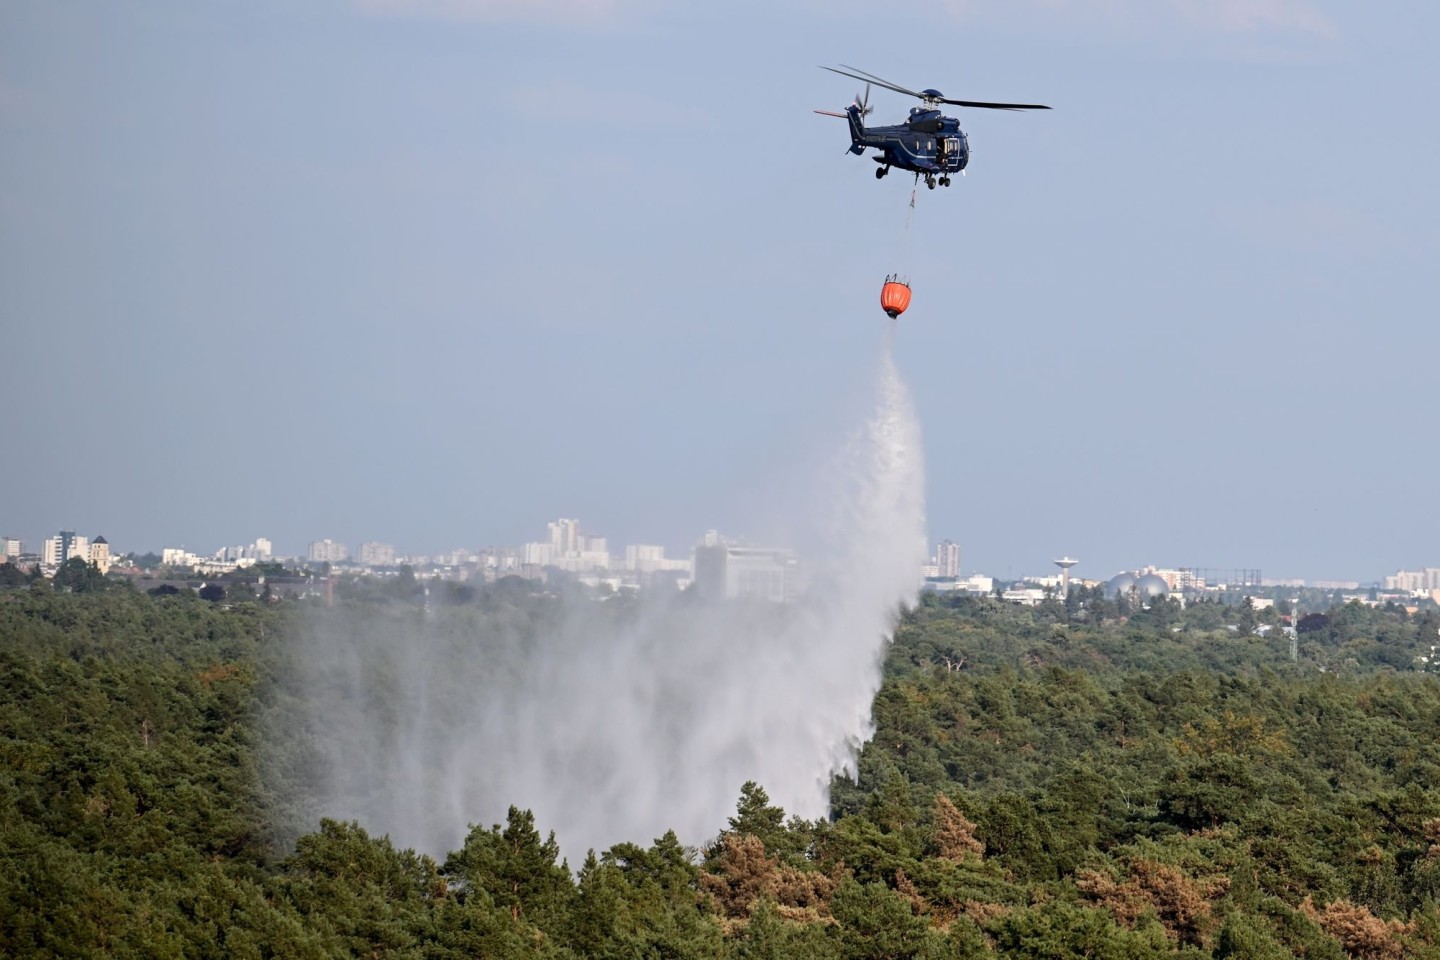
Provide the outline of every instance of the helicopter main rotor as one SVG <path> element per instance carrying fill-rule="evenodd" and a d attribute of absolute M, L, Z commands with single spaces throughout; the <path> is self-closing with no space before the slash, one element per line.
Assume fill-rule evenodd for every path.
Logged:
<path fill-rule="evenodd" d="M 893 91 L 919 99 L 929 109 L 937 109 L 940 104 L 945 104 L 964 107 L 1007 110 L 1051 109 L 1047 105 L 1006 103 L 962 100 L 945 98 L 940 91 L 930 88 L 920 91 L 911 90 L 859 69 L 842 64 L 845 70 L 822 66 L 823 69 L 867 83 L 867 101 L 868 99 L 868 85 L 872 83 Z"/>

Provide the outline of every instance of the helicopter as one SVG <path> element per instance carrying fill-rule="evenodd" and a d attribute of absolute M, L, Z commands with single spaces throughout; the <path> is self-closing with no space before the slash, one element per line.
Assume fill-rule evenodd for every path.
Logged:
<path fill-rule="evenodd" d="M 876 148 L 882 153 L 871 158 L 880 165 L 875 172 L 876 179 L 884 178 L 892 167 L 914 172 L 917 180 L 923 176 L 928 188 L 933 190 L 937 184 L 949 187 L 952 173 L 964 171 L 969 159 L 968 139 L 956 118 L 943 116 L 939 105 L 1008 110 L 1051 109 L 1046 105 L 986 102 L 949 99 L 933 88 L 917 91 L 905 88 L 862 70 L 842 64 L 844 70 L 828 67 L 822 69 L 865 82 L 867 89 L 843 112 L 819 110 L 815 113 L 849 120 L 852 143 L 848 152 L 862 156 L 866 148 Z M 871 84 L 919 99 L 922 105 L 911 108 L 907 121 L 898 125 L 865 127 L 864 118 L 874 110 L 868 103 Z"/>

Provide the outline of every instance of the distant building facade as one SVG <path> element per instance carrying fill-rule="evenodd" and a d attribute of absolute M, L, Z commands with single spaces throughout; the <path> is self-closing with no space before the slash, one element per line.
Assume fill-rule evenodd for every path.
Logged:
<path fill-rule="evenodd" d="M 552 551 L 552 559 L 564 558 L 573 553 L 579 552 L 581 548 L 580 541 L 581 537 L 578 520 L 562 518 L 548 524 L 549 541 Z"/>
<path fill-rule="evenodd" d="M 1409 593 L 1420 593 L 1440 589 L 1440 568 L 1427 568 L 1417 571 L 1397 571 L 1395 575 L 1386 576 L 1383 581 L 1383 588 L 1388 591 L 1401 591 Z"/>
<path fill-rule="evenodd" d="M 228 564 L 230 569 L 248 567 L 260 562 L 268 561 L 272 555 L 271 542 L 265 538 L 258 539 L 249 545 L 239 545 L 223 547 L 213 553 L 206 564 L 211 567 Z"/>
<path fill-rule="evenodd" d="M 536 571 L 551 567 L 575 573 L 588 573 L 607 570 L 612 566 L 607 539 L 602 536 L 587 536 L 582 533 L 579 520 L 562 518 L 548 524 L 548 537 L 546 541 L 527 543 L 521 548 L 523 567 Z"/>
<path fill-rule="evenodd" d="M 357 558 L 362 565 L 371 566 L 394 566 L 396 562 L 396 550 L 393 545 L 379 542 L 366 542 L 361 545 L 358 551 Z"/>
<path fill-rule="evenodd" d="M 936 593 L 963 593 L 987 595 L 994 591 L 994 581 L 991 577 L 976 574 L 964 579 L 956 578 L 927 577 L 922 586 L 922 591 Z"/>
<path fill-rule="evenodd" d="M 93 563 L 102 575 L 108 573 L 112 564 L 112 560 L 108 540 L 101 534 L 91 542 L 89 550 L 89 562 Z"/>
<path fill-rule="evenodd" d="M 748 546 L 729 542 L 711 530 L 695 549 L 693 565 L 694 585 L 703 597 L 714 599 L 758 598 L 782 603 L 793 599 L 798 577 L 798 564 L 794 551 L 784 548 Z"/>
<path fill-rule="evenodd" d="M 42 553 L 42 565 L 59 567 L 76 555 L 89 562 L 89 546 L 87 538 L 78 535 L 72 530 L 62 530 L 55 536 L 47 539 L 43 542 Z"/>
<path fill-rule="evenodd" d="M 665 547 L 657 545 L 635 545 L 626 547 L 624 565 L 626 570 L 642 574 L 655 573 L 689 573 L 691 564 L 689 560 L 665 558 Z"/>
<path fill-rule="evenodd" d="M 949 539 L 937 544 L 935 566 L 937 576 L 941 578 L 958 578 L 960 573 L 960 550 L 959 545 Z"/>
<path fill-rule="evenodd" d="M 311 563 L 343 563 L 349 559 L 349 551 L 345 545 L 327 538 L 322 540 L 311 542 L 308 547 L 307 558 Z"/>

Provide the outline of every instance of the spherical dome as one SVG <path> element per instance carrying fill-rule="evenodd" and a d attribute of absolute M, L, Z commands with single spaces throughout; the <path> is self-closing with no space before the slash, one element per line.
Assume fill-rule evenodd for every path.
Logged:
<path fill-rule="evenodd" d="M 1142 599 L 1146 600 L 1169 596 L 1169 585 L 1163 578 L 1151 572 L 1139 578 L 1135 583 L 1136 589 Z"/>
<path fill-rule="evenodd" d="M 1130 573 L 1126 572 L 1118 574 L 1107 582 L 1104 588 L 1105 597 L 1112 599 L 1127 594 L 1136 583 L 1136 578 Z"/>

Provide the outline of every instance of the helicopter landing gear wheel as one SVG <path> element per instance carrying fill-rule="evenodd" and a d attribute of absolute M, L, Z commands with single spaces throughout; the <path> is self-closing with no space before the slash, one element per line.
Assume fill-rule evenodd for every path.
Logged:
<path fill-rule="evenodd" d="M 925 181 L 928 189 L 933 190 L 936 186 L 936 181 L 933 175 L 926 175 Z"/>
<path fill-rule="evenodd" d="M 940 178 L 939 182 L 941 186 L 947 187 L 951 185 L 951 178 L 948 176 L 944 176 Z"/>
<path fill-rule="evenodd" d="M 888 172 L 888 167 L 876 167 L 875 176 L 877 180 L 885 177 Z"/>

